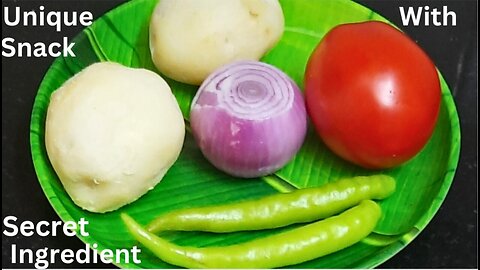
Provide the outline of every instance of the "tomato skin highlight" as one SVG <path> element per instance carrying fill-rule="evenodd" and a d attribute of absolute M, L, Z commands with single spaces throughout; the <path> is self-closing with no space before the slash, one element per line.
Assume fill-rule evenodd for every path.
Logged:
<path fill-rule="evenodd" d="M 317 132 L 331 150 L 343 158 L 363 167 L 375 169 L 395 167 L 414 157 L 425 145 L 433 133 L 440 109 L 441 91 L 438 75 L 434 64 L 423 50 L 406 35 L 393 27 L 381 22 L 364 22 L 340 25 L 334 28 L 324 37 L 312 54 L 307 65 L 305 77 L 305 93 L 307 109 Z"/>

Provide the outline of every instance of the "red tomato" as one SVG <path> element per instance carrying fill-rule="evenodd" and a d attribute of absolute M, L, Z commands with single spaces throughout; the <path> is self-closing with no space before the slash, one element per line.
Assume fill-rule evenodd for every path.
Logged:
<path fill-rule="evenodd" d="M 427 55 L 407 36 L 393 27 L 381 22 L 366 22 L 336 26 L 326 35 L 312 54 L 307 65 L 305 81 L 305 92 L 307 108 L 316 130 L 329 148 L 345 159 L 367 168 L 387 168 L 396 166 L 410 159 L 420 151 L 432 135 L 439 112 L 441 93 L 439 79 L 434 65 Z"/>

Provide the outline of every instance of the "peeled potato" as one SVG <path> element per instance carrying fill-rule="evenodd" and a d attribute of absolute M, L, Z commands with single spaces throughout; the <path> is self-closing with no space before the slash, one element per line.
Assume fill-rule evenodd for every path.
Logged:
<path fill-rule="evenodd" d="M 129 68 L 113 63 L 97 63 L 88 67 L 72 78 L 52 94 L 47 114 L 45 139 L 47 152 L 52 165 L 69 195 L 78 206 L 93 212 L 104 212 L 114 210 L 137 199 L 157 184 L 176 160 L 181 150 L 184 139 L 184 121 L 177 102 L 166 82 L 158 75 L 148 70 Z"/>
<path fill-rule="evenodd" d="M 150 47 L 153 61 L 158 69 L 165 75 L 181 82 L 198 85 L 212 72 L 219 67 L 236 60 L 257 60 L 276 44 L 283 32 L 284 26 L 283 12 L 277 0 L 161 0 L 155 9 L 153 13 L 150 25 Z"/>

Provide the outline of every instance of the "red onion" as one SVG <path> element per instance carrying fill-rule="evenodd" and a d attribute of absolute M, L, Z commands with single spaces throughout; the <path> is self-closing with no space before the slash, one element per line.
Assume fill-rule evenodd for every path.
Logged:
<path fill-rule="evenodd" d="M 274 172 L 285 165 L 295 154 L 299 149 L 305 137 L 307 125 L 306 112 L 303 96 L 298 87 L 286 74 L 271 65 L 254 61 L 240 61 L 222 67 L 211 74 L 202 84 L 193 100 L 190 117 L 193 134 L 204 156 L 217 168 L 234 176 L 247 178 L 263 176 Z"/>

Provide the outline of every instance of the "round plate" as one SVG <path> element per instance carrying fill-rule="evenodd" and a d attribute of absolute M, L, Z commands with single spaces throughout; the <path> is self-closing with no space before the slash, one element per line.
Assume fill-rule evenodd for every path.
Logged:
<path fill-rule="evenodd" d="M 76 57 L 57 58 L 46 74 L 38 91 L 33 110 L 31 125 L 31 146 L 34 165 L 41 185 L 48 199 L 60 217 L 65 221 L 77 221 L 82 217 L 89 221 L 87 228 L 89 236 L 80 238 L 91 246 L 96 243 L 99 249 L 124 249 L 136 244 L 119 218 L 120 212 L 126 212 L 143 224 L 163 213 L 174 209 L 205 205 L 222 204 L 249 198 L 256 198 L 281 191 L 319 185 L 344 177 L 384 173 L 396 177 L 398 190 L 389 198 L 381 202 L 383 216 L 374 232 L 361 242 L 333 254 L 290 267 L 311 268 L 365 268 L 374 267 L 390 258 L 410 242 L 427 225 L 439 208 L 445 197 L 453 179 L 459 156 L 460 134 L 458 117 L 453 100 L 447 85 L 441 76 L 442 102 L 440 114 L 435 132 L 423 150 L 413 159 L 402 166 L 391 170 L 377 171 L 366 170 L 343 161 L 330 152 L 310 128 L 303 147 L 291 162 L 274 175 L 250 180 L 235 179 L 214 169 L 203 157 L 194 142 L 191 135 L 187 133 L 185 144 L 180 157 L 161 182 L 153 189 L 136 201 L 115 211 L 104 214 L 96 214 L 85 211 L 75 205 L 69 197 L 51 166 L 45 149 L 44 138 L 45 119 L 50 95 L 68 79 L 88 65 L 100 61 L 114 61 L 132 67 L 142 67 L 156 71 L 151 61 L 148 43 L 148 29 L 150 16 L 158 0 L 136 0 L 118 7 L 97 20 L 74 39 Z M 371 20 L 387 21 L 381 16 L 362 6 L 346 0 L 328 1 L 294 0 L 282 0 L 286 26 L 282 39 L 262 60 L 278 67 L 291 76 L 301 87 L 306 63 L 310 54 L 326 32 L 338 24 Z M 219 234 L 192 232 L 180 232 L 168 234 L 167 238 L 181 245 L 205 246 L 231 244 L 276 233 L 276 230 Z M 186 120 L 188 120 L 190 103 L 197 87 L 167 79 L 179 103 Z M 114 264 L 122 267 L 165 268 L 175 267 L 162 261 L 143 248 L 140 256 L 141 264 L 137 265 L 122 260 Z"/>

